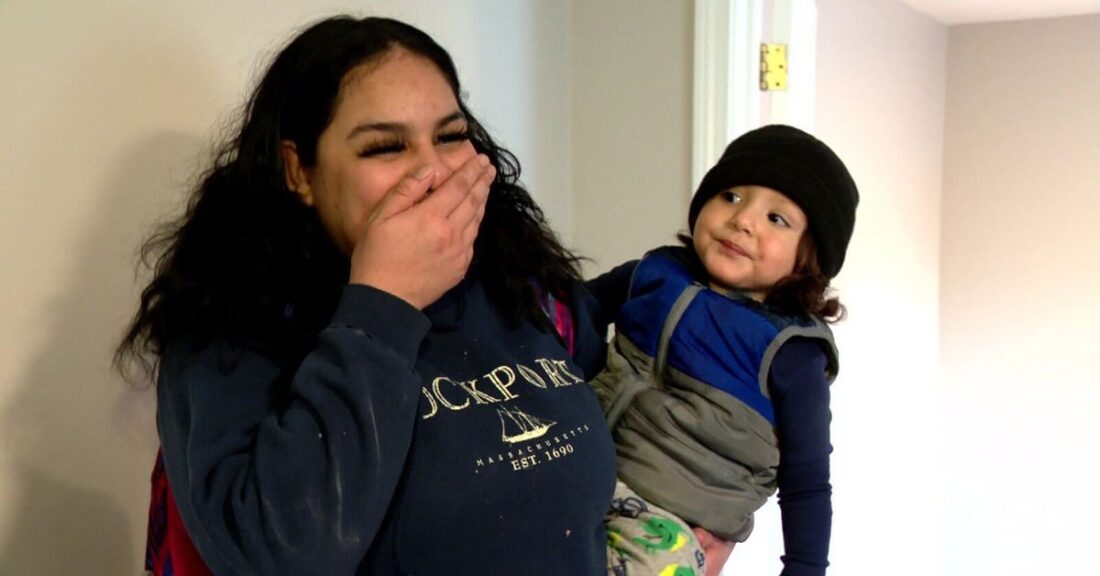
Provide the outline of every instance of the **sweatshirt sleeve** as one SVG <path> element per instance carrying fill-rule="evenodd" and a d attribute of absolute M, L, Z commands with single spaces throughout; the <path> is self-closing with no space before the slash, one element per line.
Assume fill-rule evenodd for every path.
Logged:
<path fill-rule="evenodd" d="M 315 347 L 292 373 L 285 373 L 265 356 L 219 344 L 196 350 L 176 347 L 164 355 L 158 387 L 158 424 L 169 479 L 181 516 L 198 551 L 215 574 L 353 574 L 370 546 L 396 489 L 413 433 L 421 384 L 414 370 L 418 349 L 431 324 L 419 311 L 391 295 L 365 286 L 347 286 L 330 325 L 320 334 Z"/>
<path fill-rule="evenodd" d="M 782 576 L 824 576 L 826 571 L 832 519 L 830 472 L 830 390 L 825 375 L 826 357 L 819 344 L 811 340 L 795 338 L 784 345 L 775 357 L 769 376 L 770 388 L 775 409 L 780 451 L 780 462 L 777 481 L 785 549 Z"/>

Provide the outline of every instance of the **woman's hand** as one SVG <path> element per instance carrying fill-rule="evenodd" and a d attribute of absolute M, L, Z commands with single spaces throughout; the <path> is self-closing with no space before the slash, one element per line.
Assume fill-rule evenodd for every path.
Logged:
<path fill-rule="evenodd" d="M 473 257 L 473 247 L 496 171 L 486 156 L 478 154 L 467 161 L 434 189 L 430 190 L 434 180 L 431 167 L 424 166 L 407 175 L 393 187 L 379 203 L 366 225 L 352 253 L 350 282 L 369 285 L 403 299 L 418 309 L 422 309 L 434 302 L 463 278 Z"/>
<path fill-rule="evenodd" d="M 716 536 L 705 529 L 700 527 L 694 527 L 693 531 L 705 555 L 706 576 L 718 576 L 735 546 L 735 542 L 724 540 Z"/>

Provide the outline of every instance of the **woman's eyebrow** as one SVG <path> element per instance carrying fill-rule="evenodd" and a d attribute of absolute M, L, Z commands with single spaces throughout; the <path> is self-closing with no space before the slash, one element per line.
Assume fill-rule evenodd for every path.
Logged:
<path fill-rule="evenodd" d="M 364 132 L 379 132 L 400 133 L 408 131 L 410 125 L 400 122 L 384 122 L 365 122 L 357 125 L 350 131 L 346 139 L 349 140 Z M 436 124 L 435 128 L 438 129 L 460 120 L 465 120 L 465 115 L 459 110 L 455 110 L 440 119 Z"/>
<path fill-rule="evenodd" d="M 443 127 L 456 121 L 461 120 L 465 121 L 465 117 L 461 110 L 455 110 L 455 111 L 441 118 L 439 122 L 437 122 L 436 127 L 438 129 Z"/>

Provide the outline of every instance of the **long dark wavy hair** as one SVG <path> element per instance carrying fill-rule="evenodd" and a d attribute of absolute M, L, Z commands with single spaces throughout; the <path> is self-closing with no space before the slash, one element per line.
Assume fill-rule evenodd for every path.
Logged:
<path fill-rule="evenodd" d="M 304 167 L 315 165 L 319 137 L 330 122 L 346 73 L 399 47 L 433 62 L 448 82 L 467 121 L 470 139 L 477 152 L 487 155 L 497 171 L 474 248 L 471 270 L 492 272 L 492 282 L 485 282 L 490 296 L 514 322 L 527 317 L 543 323 L 534 287 L 562 294 L 580 277 L 577 257 L 560 244 L 541 211 L 519 182 L 520 166 L 514 155 L 496 144 L 463 102 L 458 76 L 450 55 L 422 30 L 392 19 L 340 17 L 321 20 L 298 34 L 274 57 L 241 113 L 231 137 L 217 149 L 211 166 L 201 174 L 183 214 L 155 230 L 142 246 L 141 263 L 152 270 L 153 277 L 141 294 L 140 304 L 114 354 L 115 367 L 126 376 L 135 364 L 151 375 L 166 348 L 182 339 L 199 343 L 220 337 L 286 362 L 295 362 L 330 318 L 349 273 L 349 260 L 333 245 L 313 208 L 305 206 L 287 186 L 279 143 L 293 141 Z"/>

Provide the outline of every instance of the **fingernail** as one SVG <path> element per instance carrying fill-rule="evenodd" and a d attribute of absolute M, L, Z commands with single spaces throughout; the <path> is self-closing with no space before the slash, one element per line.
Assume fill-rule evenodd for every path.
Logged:
<path fill-rule="evenodd" d="M 431 173 L 432 169 L 430 165 L 422 165 L 415 170 L 412 174 L 413 177 L 418 180 L 423 180 Z"/>
<path fill-rule="evenodd" d="M 484 168 L 484 167 L 488 167 L 490 163 L 490 161 L 488 157 L 484 155 L 479 155 L 478 160 L 479 160 L 479 164 Z"/>

